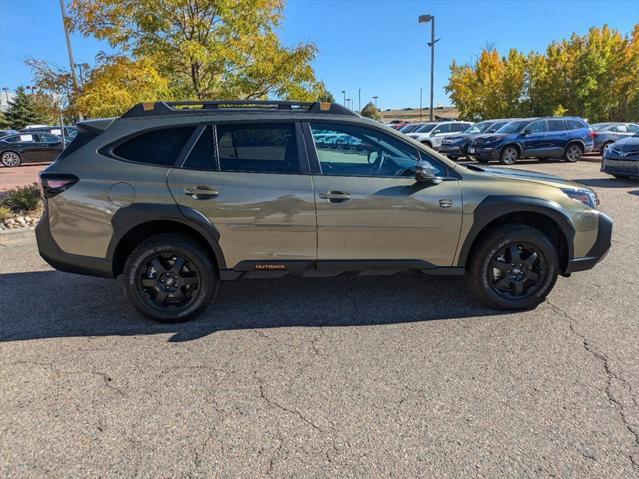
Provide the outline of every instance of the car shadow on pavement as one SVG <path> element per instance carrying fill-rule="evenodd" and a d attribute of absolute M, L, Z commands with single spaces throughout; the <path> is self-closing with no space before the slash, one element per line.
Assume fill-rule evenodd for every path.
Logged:
<path fill-rule="evenodd" d="M 333 327 L 394 324 L 504 314 L 479 305 L 466 290 L 466 283 L 462 277 L 430 277 L 415 273 L 392 276 L 344 276 L 326 279 L 310 279 L 291 277 L 274 280 L 246 280 L 223 282 L 217 298 L 201 316 L 190 322 L 179 324 L 159 324 L 138 315 L 125 300 L 120 282 L 52 271 L 0 274 L 3 318 L 0 322 L 0 342 L 66 337 L 164 334 L 173 333 L 170 342 L 189 341 L 223 330 L 251 329 L 285 327 Z"/>
<path fill-rule="evenodd" d="M 572 180 L 583 185 L 591 187 L 612 188 L 626 188 L 637 184 L 637 180 L 625 179 L 620 179 L 612 177 L 608 178 L 600 178 L 582 179 L 578 179 Z"/>
<path fill-rule="evenodd" d="M 632 195 L 639 196 L 639 190 L 633 190 L 631 191 L 627 192 Z"/>

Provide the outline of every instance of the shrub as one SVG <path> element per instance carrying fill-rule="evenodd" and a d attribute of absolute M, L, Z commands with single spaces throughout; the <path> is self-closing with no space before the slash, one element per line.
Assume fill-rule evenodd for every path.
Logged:
<path fill-rule="evenodd" d="M 13 215 L 12 211 L 8 208 L 0 206 L 0 222 L 12 217 Z"/>
<path fill-rule="evenodd" d="M 29 185 L 15 187 L 8 190 L 0 202 L 0 206 L 7 208 L 15 212 L 22 210 L 23 211 L 30 211 L 36 209 L 40 203 L 41 199 L 39 188 L 37 183 Z"/>

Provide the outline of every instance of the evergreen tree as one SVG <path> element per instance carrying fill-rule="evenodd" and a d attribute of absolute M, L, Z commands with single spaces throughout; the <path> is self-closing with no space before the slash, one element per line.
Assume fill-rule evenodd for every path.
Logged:
<path fill-rule="evenodd" d="M 15 96 L 9 103 L 9 107 L 5 115 L 5 117 L 12 129 L 21 129 L 30 124 L 39 124 L 45 121 L 44 117 L 37 107 L 31 96 L 26 94 L 24 87 L 21 86 L 16 89 Z"/>
<path fill-rule="evenodd" d="M 361 114 L 364 118 L 365 117 L 371 118 L 375 120 L 381 120 L 381 115 L 379 111 L 375 105 L 371 102 L 370 102 L 362 109 Z"/>

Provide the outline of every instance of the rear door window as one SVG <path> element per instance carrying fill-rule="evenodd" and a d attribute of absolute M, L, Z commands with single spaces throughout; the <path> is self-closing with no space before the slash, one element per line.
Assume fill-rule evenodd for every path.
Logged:
<path fill-rule="evenodd" d="M 217 168 L 215 157 L 214 138 L 214 134 L 212 126 L 207 126 L 202 132 L 187 157 L 183 165 L 184 168 L 208 171 L 216 170 Z"/>
<path fill-rule="evenodd" d="M 551 132 L 562 131 L 566 129 L 564 125 L 564 121 L 559 119 L 550 119 L 547 121 L 548 127 L 548 131 Z"/>
<path fill-rule="evenodd" d="M 292 124 L 252 124 L 216 125 L 219 165 L 221 171 L 287 174 L 295 174 L 300 173 L 300 168 L 295 128 Z"/>
<path fill-rule="evenodd" d="M 572 119 L 568 119 L 564 121 L 566 121 L 568 130 L 572 130 L 584 128 L 587 126 L 576 120 Z"/>
<path fill-rule="evenodd" d="M 154 130 L 143 133 L 123 142 L 113 149 L 113 154 L 119 158 L 133 162 L 161 166 L 170 166 L 174 165 L 195 129 L 194 125 L 186 127 L 182 127 L 166 128 Z"/>

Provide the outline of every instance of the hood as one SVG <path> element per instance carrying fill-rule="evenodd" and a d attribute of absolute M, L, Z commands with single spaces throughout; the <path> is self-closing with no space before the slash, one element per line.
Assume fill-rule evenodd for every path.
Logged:
<path fill-rule="evenodd" d="M 568 187 L 582 189 L 591 189 L 587 187 L 572 181 L 564 179 L 558 176 L 542 173 L 525 170 L 507 168 L 479 166 L 472 164 L 466 164 L 465 166 L 473 171 L 484 173 L 496 177 L 512 180 L 532 181 L 533 182 L 555 187 L 562 188 Z"/>
<path fill-rule="evenodd" d="M 623 152 L 639 151 L 639 137 L 633 137 L 629 137 L 619 140 L 615 142 L 611 145 L 616 151 Z"/>
<path fill-rule="evenodd" d="M 469 138 L 478 134 L 476 134 L 462 133 L 464 134 L 459 134 L 452 136 L 444 137 L 444 141 L 452 142 L 450 141 L 456 141 Z"/>
<path fill-rule="evenodd" d="M 472 140 L 474 144 L 478 144 L 479 145 L 499 140 L 508 136 L 510 134 L 500 133 L 493 133 L 491 134 L 483 134 L 475 135 Z"/>

